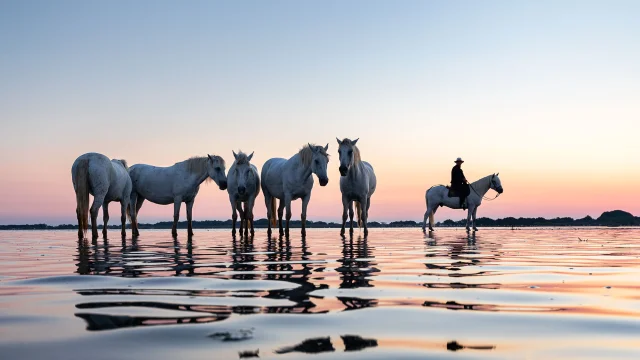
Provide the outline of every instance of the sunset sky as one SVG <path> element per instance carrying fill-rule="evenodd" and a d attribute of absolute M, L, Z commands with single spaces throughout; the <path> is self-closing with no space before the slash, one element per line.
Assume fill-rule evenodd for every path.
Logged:
<path fill-rule="evenodd" d="M 313 188 L 308 219 L 339 221 L 341 213 L 336 137 L 358 138 L 362 157 L 373 165 L 378 177 L 378 188 L 371 201 L 371 221 L 421 220 L 425 210 L 424 190 L 435 184 L 448 183 L 455 157 L 465 158 L 464 170 L 470 181 L 499 171 L 506 192 L 495 201 L 482 204 L 478 216 L 597 216 L 605 210 L 622 209 L 640 216 L 640 1 L 101 1 L 0 1 L 0 118 L 2 125 L 0 148 L 0 223 L 75 223 L 75 202 L 70 169 L 75 158 L 89 151 L 138 163 L 168 166 L 194 155 L 217 154 L 231 162 L 233 150 L 256 151 L 252 162 L 259 168 L 270 157 L 290 157 L 305 143 L 329 144 L 329 186 Z M 211 185 L 203 185 L 194 207 L 194 220 L 231 218 L 228 194 Z M 140 223 L 172 219 L 172 207 L 146 203 L 140 212 Z M 441 210 L 435 220 L 465 217 L 463 211 Z M 255 211 L 258 218 L 265 216 L 264 199 L 260 194 Z M 300 201 L 294 204 L 294 219 L 299 219 Z M 112 203 L 112 222 L 117 220 L 117 205 Z"/>

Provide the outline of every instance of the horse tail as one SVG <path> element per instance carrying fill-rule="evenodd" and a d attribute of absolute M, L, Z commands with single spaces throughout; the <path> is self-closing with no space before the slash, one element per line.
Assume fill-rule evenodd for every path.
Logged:
<path fill-rule="evenodd" d="M 271 215 L 272 215 L 270 219 L 272 226 L 276 227 L 275 226 L 277 225 L 276 220 L 277 219 L 276 215 L 277 211 L 277 207 L 276 198 L 274 197 L 272 197 L 271 202 Z"/>
<path fill-rule="evenodd" d="M 429 191 L 434 187 L 432 187 L 427 190 L 425 195 L 426 207 L 429 219 L 429 227 L 432 228 L 434 224 L 434 218 L 435 208 L 433 211 L 429 212 L 429 204 L 428 197 Z M 424 226 L 426 226 L 426 215 L 425 218 L 425 222 Z"/>
<path fill-rule="evenodd" d="M 89 176 L 88 172 L 89 164 L 89 160 L 85 158 L 78 161 L 76 172 L 76 192 L 77 212 L 80 229 L 86 233 L 88 226 L 89 200 Z"/>
<path fill-rule="evenodd" d="M 361 205 L 359 201 L 355 201 L 355 204 L 357 216 L 358 222 L 358 227 L 361 228 L 362 226 L 362 212 Z"/>

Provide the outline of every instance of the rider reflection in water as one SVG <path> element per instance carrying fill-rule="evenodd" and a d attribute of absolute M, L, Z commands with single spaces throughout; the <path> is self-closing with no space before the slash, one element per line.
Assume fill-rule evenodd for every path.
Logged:
<path fill-rule="evenodd" d="M 455 161 L 456 165 L 452 168 L 451 175 L 451 187 L 456 193 L 460 198 L 460 207 L 464 210 L 466 210 L 465 203 L 466 198 L 470 193 L 470 189 L 467 181 L 461 168 L 461 166 L 464 161 L 459 157 Z"/>

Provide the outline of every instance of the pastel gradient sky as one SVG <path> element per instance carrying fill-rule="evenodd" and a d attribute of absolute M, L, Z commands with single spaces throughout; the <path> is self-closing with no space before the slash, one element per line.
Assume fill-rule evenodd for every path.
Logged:
<path fill-rule="evenodd" d="M 0 1 L 0 118 L 2 125 L 0 148 L 0 223 L 75 223 L 75 201 L 69 168 L 78 155 L 92 151 L 138 163 L 169 165 L 193 155 L 218 154 L 230 161 L 232 148 L 256 152 L 253 161 L 259 168 L 269 157 L 289 157 L 307 142 L 330 144 L 330 185 L 313 189 L 308 218 L 338 221 L 341 214 L 336 137 L 358 138 L 363 158 L 373 164 L 378 176 L 378 189 L 372 200 L 370 220 L 421 219 L 425 210 L 424 193 L 430 185 L 448 182 L 453 159 L 461 155 L 466 161 L 464 169 L 470 181 L 499 171 L 506 192 L 495 202 L 482 204 L 479 216 L 597 216 L 604 210 L 623 209 L 640 216 L 640 146 L 638 142 L 640 111 L 640 5 L 638 1 L 101 1 Z M 230 211 L 227 193 L 205 184 L 195 202 L 194 219 L 229 219 Z M 172 219 L 172 208 L 146 204 L 140 214 L 141 223 Z M 443 210 L 436 219 L 463 218 L 462 211 Z M 266 215 L 262 195 L 255 206 L 258 218 Z M 294 206 L 294 218 L 299 218 L 299 201 Z"/>

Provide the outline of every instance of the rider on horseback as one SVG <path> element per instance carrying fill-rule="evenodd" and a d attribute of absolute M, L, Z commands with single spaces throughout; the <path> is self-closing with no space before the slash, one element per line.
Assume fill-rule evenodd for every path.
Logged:
<path fill-rule="evenodd" d="M 464 211 L 465 207 L 465 201 L 470 192 L 468 181 L 467 181 L 461 168 L 461 166 L 464 161 L 459 157 L 455 161 L 456 165 L 452 168 L 451 175 L 451 187 L 456 193 L 460 199 L 460 206 Z"/>

